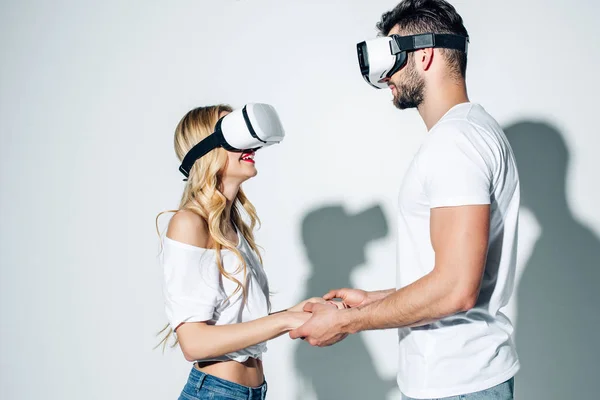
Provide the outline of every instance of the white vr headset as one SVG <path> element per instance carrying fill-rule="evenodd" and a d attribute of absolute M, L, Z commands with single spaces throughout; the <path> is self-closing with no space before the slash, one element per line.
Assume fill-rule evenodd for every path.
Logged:
<path fill-rule="evenodd" d="M 224 116 L 216 123 L 215 131 L 192 148 L 185 156 L 179 168 L 180 172 L 187 178 L 195 161 L 214 149 L 221 147 L 229 151 L 238 152 L 251 151 L 283 141 L 285 133 L 277 113 L 271 105 L 258 103 L 248 103 L 242 109 L 236 110 Z"/>
<path fill-rule="evenodd" d="M 424 34 L 411 35 L 407 36 L 393 35 L 361 42 L 357 44 L 357 51 L 361 72 L 365 80 L 372 86 L 379 89 L 387 88 L 387 84 L 386 79 L 391 77 L 395 73 L 405 66 L 408 58 L 408 53 L 417 50 L 425 48 L 444 48 L 457 50 L 467 53 L 468 49 L 469 38 L 464 36 L 449 34 L 424 33 Z"/>

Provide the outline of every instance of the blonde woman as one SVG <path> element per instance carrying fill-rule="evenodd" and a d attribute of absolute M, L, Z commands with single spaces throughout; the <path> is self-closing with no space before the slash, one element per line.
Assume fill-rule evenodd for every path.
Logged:
<path fill-rule="evenodd" d="M 169 322 L 163 344 L 174 334 L 186 360 L 194 363 L 187 383 L 178 399 L 265 399 L 267 387 L 263 372 L 262 355 L 266 350 L 267 341 L 299 327 L 310 318 L 311 314 L 303 311 L 305 302 L 325 302 L 319 298 L 310 299 L 284 311 L 270 314 L 269 285 L 253 235 L 258 219 L 255 209 L 242 190 L 241 184 L 257 174 L 253 151 L 235 152 L 216 147 L 194 162 L 191 167 L 179 208 L 170 221 L 163 243 L 161 258 L 164 270 L 164 290 L 166 311 Z M 213 132 L 217 121 L 233 110 L 227 104 L 197 108 L 189 111 L 178 124 L 175 134 L 175 149 L 178 157 L 181 161 L 193 147 Z"/>

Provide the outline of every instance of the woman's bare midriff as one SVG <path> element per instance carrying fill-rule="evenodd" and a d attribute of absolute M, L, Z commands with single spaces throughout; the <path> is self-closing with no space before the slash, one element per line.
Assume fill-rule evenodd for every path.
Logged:
<path fill-rule="evenodd" d="M 234 361 L 221 361 L 199 362 L 195 363 L 195 368 L 204 373 L 210 375 L 236 383 L 245 386 L 255 388 L 263 384 L 264 380 L 263 366 L 261 360 L 253 358 L 249 358 L 248 360 L 242 363 Z"/>

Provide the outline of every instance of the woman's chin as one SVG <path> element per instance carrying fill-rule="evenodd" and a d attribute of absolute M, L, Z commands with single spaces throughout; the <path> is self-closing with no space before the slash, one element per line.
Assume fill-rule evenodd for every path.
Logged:
<path fill-rule="evenodd" d="M 258 170 L 255 168 L 253 168 L 248 170 L 243 172 L 245 173 L 241 176 L 243 180 L 244 181 L 248 180 L 254 177 L 258 174 Z"/>
<path fill-rule="evenodd" d="M 248 179 L 255 177 L 258 173 L 258 171 L 255 167 L 254 170 L 248 175 Z"/>
<path fill-rule="evenodd" d="M 251 178 L 257 175 L 258 173 L 258 171 L 255 165 L 256 164 L 251 163 L 253 164 L 247 163 L 249 164 L 244 166 L 244 174 L 249 178 Z"/>

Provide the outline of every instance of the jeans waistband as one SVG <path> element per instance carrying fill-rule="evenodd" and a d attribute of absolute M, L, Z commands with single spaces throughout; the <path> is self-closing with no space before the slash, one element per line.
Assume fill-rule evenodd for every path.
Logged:
<path fill-rule="evenodd" d="M 257 400 L 264 399 L 267 391 L 267 384 L 266 380 L 261 386 L 255 388 L 249 387 L 233 382 L 207 374 L 193 367 L 189 376 L 188 383 L 199 391 L 204 385 L 209 385 L 213 389 L 219 389 L 235 393 L 236 397 L 246 399 Z"/>

